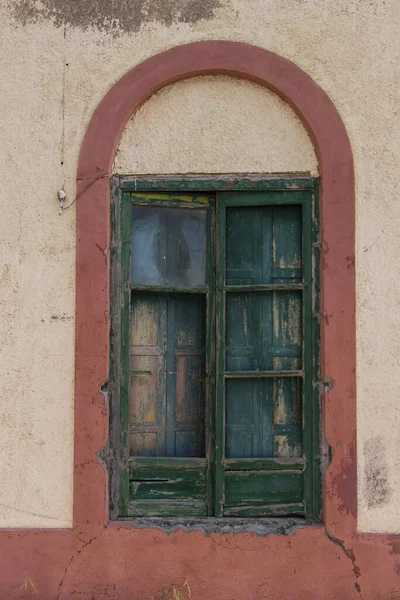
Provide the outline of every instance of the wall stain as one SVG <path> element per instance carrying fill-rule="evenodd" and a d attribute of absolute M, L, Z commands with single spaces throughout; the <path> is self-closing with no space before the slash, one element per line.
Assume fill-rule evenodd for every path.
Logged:
<path fill-rule="evenodd" d="M 392 494 L 392 490 L 389 485 L 389 478 L 385 446 L 382 437 L 378 435 L 367 440 L 364 446 L 365 476 L 364 495 L 368 508 L 375 508 L 387 503 Z"/>
<path fill-rule="evenodd" d="M 333 475 L 332 482 L 334 491 L 330 492 L 330 499 L 337 495 L 338 509 L 341 514 L 351 515 L 356 518 L 357 479 L 356 468 L 356 455 L 355 442 L 348 444 L 347 456 L 341 460 L 339 472 Z"/>
<path fill-rule="evenodd" d="M 8 0 L 8 5 L 16 21 L 24 26 L 46 20 L 53 22 L 56 27 L 67 26 L 84 30 L 91 28 L 117 36 L 123 33 L 137 32 L 143 24 L 155 21 L 170 27 L 173 23 L 184 23 L 195 24 L 201 20 L 211 20 L 214 16 L 214 11 L 221 6 L 221 0 L 88 0 L 81 2 L 74 0 Z"/>

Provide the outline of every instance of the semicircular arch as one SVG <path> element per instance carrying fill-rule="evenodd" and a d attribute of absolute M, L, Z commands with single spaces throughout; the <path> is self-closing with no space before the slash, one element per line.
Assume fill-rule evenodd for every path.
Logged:
<path fill-rule="evenodd" d="M 322 374 L 327 383 L 323 409 L 324 431 L 328 443 L 335 448 L 335 455 L 324 479 L 324 521 L 336 536 L 356 532 L 356 476 L 355 289 L 354 247 L 355 225 L 354 168 L 350 144 L 344 125 L 336 108 L 328 96 L 307 73 L 288 60 L 264 49 L 243 43 L 226 41 L 203 41 L 175 47 L 152 57 L 133 68 L 112 87 L 97 107 L 89 123 L 80 151 L 77 175 L 77 199 L 76 330 L 74 518 L 75 527 L 83 523 L 105 525 L 108 519 L 107 476 L 96 458 L 96 453 L 107 443 L 108 417 L 99 388 L 108 377 L 109 365 L 109 302 L 110 176 L 116 148 L 123 129 L 134 112 L 158 90 L 177 81 L 201 75 L 223 74 L 250 80 L 273 91 L 292 107 L 309 133 L 317 154 L 321 179 L 320 202 L 322 230 L 321 248 L 323 256 L 321 272 Z"/>

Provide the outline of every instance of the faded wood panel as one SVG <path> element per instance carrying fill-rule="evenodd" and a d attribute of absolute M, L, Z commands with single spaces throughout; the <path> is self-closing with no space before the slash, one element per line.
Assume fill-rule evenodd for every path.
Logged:
<path fill-rule="evenodd" d="M 166 331 L 166 309 L 165 300 L 158 294 L 148 293 L 132 294 L 131 309 L 130 344 L 129 402 L 130 446 L 130 455 L 143 456 L 156 456 L 165 454 L 165 367 Z"/>
<path fill-rule="evenodd" d="M 156 424 L 157 418 L 157 396 L 158 390 L 156 374 L 158 370 L 159 356 L 151 356 L 141 355 L 137 356 L 133 355 L 130 361 L 130 387 L 131 409 L 131 418 L 133 423 Z M 141 352 L 146 352 L 142 348 Z"/>
<path fill-rule="evenodd" d="M 135 456 L 162 456 L 199 457 L 204 456 L 205 376 L 205 301 L 203 296 L 191 294 L 168 294 L 148 292 L 133 292 L 131 308 L 130 363 L 130 386 L 129 390 L 130 408 L 130 455 Z"/>
<path fill-rule="evenodd" d="M 292 369 L 294 370 L 301 369 L 302 365 L 302 296 L 301 292 L 292 291 L 288 292 L 281 291 L 272 293 L 272 316 L 269 320 L 272 326 L 272 331 L 271 344 L 269 352 L 270 356 L 270 368 L 286 370 Z"/>
<path fill-rule="evenodd" d="M 173 294 L 168 297 L 168 362 L 167 437 L 168 441 L 167 456 L 199 457 L 204 456 L 205 381 L 205 296 L 197 295 Z"/>
<path fill-rule="evenodd" d="M 272 214 L 272 265 L 271 278 L 274 283 L 289 283 L 300 283 L 302 278 L 302 230 L 301 207 L 297 205 L 290 206 L 276 206 L 271 208 Z"/>
<path fill-rule="evenodd" d="M 302 440 L 302 380 L 299 378 L 277 378 L 274 380 L 273 395 L 273 423 L 272 427 L 274 442 L 274 456 L 278 458 L 289 458 L 302 456 L 303 451 Z"/>

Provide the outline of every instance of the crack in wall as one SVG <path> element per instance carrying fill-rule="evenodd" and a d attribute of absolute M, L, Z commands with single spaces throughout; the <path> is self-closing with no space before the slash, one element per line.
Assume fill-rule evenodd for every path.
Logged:
<path fill-rule="evenodd" d="M 360 569 L 356 562 L 356 558 L 354 553 L 352 549 L 347 549 L 345 546 L 343 541 L 337 538 L 330 532 L 325 525 L 324 531 L 326 538 L 333 543 L 338 546 L 351 561 L 352 565 L 352 570 L 354 574 L 355 578 L 355 588 L 360 596 L 361 600 L 363 600 L 363 596 L 362 594 L 361 587 L 358 581 L 361 575 Z"/>
<path fill-rule="evenodd" d="M 100 534 L 92 538 L 87 542 L 83 542 L 78 536 L 78 540 L 84 545 L 74 553 L 64 571 L 64 574 L 59 584 L 58 589 L 57 595 L 55 600 L 59 600 L 62 593 L 65 579 L 72 565 L 75 561 L 82 553 L 86 548 L 92 544 L 92 542 L 99 538 L 102 534 L 104 530 L 104 527 Z"/>

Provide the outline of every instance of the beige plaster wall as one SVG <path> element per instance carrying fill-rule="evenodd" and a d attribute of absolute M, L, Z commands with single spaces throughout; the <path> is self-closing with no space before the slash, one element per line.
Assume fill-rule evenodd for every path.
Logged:
<path fill-rule="evenodd" d="M 276 95 L 253 83 L 225 76 L 206 76 L 180 82 L 162 89 L 140 108 L 127 125 L 122 135 L 116 154 L 114 169 L 116 173 L 156 174 L 165 173 L 227 173 L 303 171 L 318 175 L 317 161 L 312 144 L 300 121 L 289 106 Z"/>
<path fill-rule="evenodd" d="M 330 3 L 325 0 L 226 0 L 145 2 L 141 0 L 123 0 L 119 3 L 91 0 L 92 12 L 77 8 L 76 0 L 0 0 L 0 55 L 2 78 L 0 101 L 0 203 L 1 306 L 0 333 L 0 422 L 1 428 L 0 527 L 66 527 L 71 524 L 72 504 L 74 257 L 74 206 L 59 218 L 55 192 L 64 185 L 69 202 L 74 199 L 74 182 L 79 148 L 91 114 L 105 93 L 128 69 L 155 53 L 184 42 L 216 38 L 245 41 L 266 48 L 290 59 L 311 75 L 331 96 L 347 126 L 355 157 L 357 189 L 357 270 L 359 502 L 360 530 L 400 532 L 399 420 L 400 342 L 398 255 L 399 218 L 398 201 L 399 122 L 396 95 L 399 88 L 399 38 L 400 12 L 397 0 L 339 0 Z M 236 86 L 235 94 L 258 107 L 263 94 L 272 114 L 286 114 L 283 121 L 288 141 L 296 128 L 295 147 L 309 147 L 294 119 L 265 92 L 257 90 L 253 99 L 248 99 L 249 84 Z M 246 162 L 259 162 L 261 171 L 268 168 L 264 153 L 266 146 L 246 150 Z M 176 111 L 173 88 L 159 94 L 160 103 L 170 115 Z M 215 124 L 219 108 L 201 105 L 202 116 Z M 166 117 L 157 112 L 157 99 L 148 103 L 148 115 L 154 106 L 153 124 L 158 127 Z M 140 169 L 147 167 L 138 146 L 128 149 Z M 214 94 L 209 84 L 200 83 L 203 101 Z M 205 148 L 213 141 L 208 132 L 197 130 Z M 143 114 L 130 126 L 146 130 Z M 122 168 L 126 151 L 117 158 L 116 167 Z M 239 164 L 229 155 L 229 169 Z M 229 82 L 220 80 L 217 86 L 232 86 Z M 263 123 L 263 132 L 276 125 Z M 312 155 L 291 158 L 295 163 Z M 257 170 L 256 164 L 239 170 Z M 203 156 L 202 169 L 210 164 Z"/>

